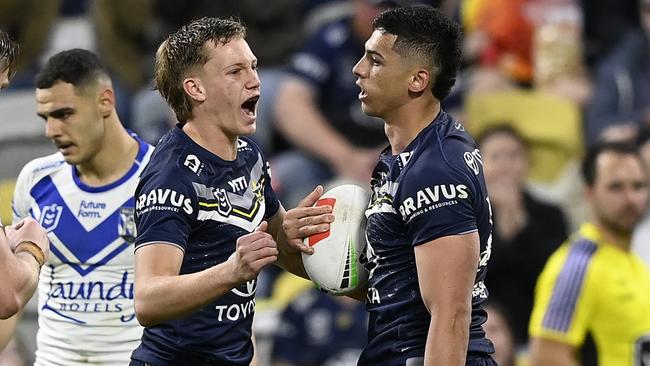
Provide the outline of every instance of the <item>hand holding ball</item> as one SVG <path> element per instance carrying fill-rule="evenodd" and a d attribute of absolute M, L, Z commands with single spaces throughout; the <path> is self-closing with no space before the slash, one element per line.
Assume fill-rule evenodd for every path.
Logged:
<path fill-rule="evenodd" d="M 302 254 L 303 265 L 308 275 L 319 287 L 333 294 L 346 294 L 366 284 L 369 275 L 360 260 L 362 254 L 366 247 L 365 232 L 365 210 L 368 206 L 369 198 L 367 191 L 357 185 L 345 184 L 336 187 L 328 191 L 316 202 L 315 206 L 331 205 L 335 220 L 330 225 L 330 230 L 325 232 L 313 235 L 304 239 L 304 244 L 312 247 L 314 251 L 313 255 Z"/>

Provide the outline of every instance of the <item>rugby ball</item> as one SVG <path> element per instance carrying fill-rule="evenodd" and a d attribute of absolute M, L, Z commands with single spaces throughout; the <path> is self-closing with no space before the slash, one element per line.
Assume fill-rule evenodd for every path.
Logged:
<path fill-rule="evenodd" d="M 366 247 L 365 230 L 365 211 L 369 202 L 369 193 L 361 187 L 351 184 L 343 184 L 330 189 L 316 202 L 315 206 L 331 205 L 335 219 L 328 231 L 305 238 L 303 242 L 314 249 L 314 253 L 310 255 L 302 254 L 303 265 L 311 280 L 321 288 L 333 294 L 345 294 L 365 285 L 368 279 L 368 274 L 360 259 Z"/>

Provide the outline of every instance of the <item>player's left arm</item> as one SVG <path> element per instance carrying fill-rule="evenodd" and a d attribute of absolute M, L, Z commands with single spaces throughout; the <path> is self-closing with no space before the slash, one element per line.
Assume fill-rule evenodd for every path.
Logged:
<path fill-rule="evenodd" d="M 467 234 L 446 236 L 415 246 L 415 254 L 419 286 L 423 301 L 431 316 L 425 351 L 425 365 L 461 366 L 465 364 L 466 355 L 468 344 L 472 304 L 472 291 L 479 260 L 479 237 L 477 231 Z"/>
<path fill-rule="evenodd" d="M 16 327 L 22 313 L 18 313 L 7 319 L 0 319 L 0 353 L 11 340 L 14 334 Z"/>

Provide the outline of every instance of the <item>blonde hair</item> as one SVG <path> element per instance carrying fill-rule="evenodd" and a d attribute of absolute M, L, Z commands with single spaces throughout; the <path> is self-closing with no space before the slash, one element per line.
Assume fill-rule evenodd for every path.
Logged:
<path fill-rule="evenodd" d="M 154 76 L 156 88 L 167 102 L 174 112 L 179 122 L 184 123 L 192 117 L 192 105 L 190 97 L 186 94 L 182 84 L 186 73 L 193 67 L 205 64 L 209 60 L 204 47 L 208 40 L 217 44 L 224 44 L 236 38 L 244 38 L 246 34 L 246 29 L 239 19 L 234 18 L 226 19 L 204 17 L 181 27 L 178 31 L 170 35 L 160 46 L 157 51 L 154 69 Z"/>

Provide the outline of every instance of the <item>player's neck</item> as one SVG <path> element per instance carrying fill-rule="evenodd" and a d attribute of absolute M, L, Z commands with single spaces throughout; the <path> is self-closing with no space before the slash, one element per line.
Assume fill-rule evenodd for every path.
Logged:
<path fill-rule="evenodd" d="M 594 219 L 595 224 L 598 228 L 603 240 L 608 244 L 616 247 L 626 252 L 630 252 L 631 242 L 631 233 L 624 233 L 613 230 L 608 227 L 608 226 L 601 223 Z"/>
<path fill-rule="evenodd" d="M 229 161 L 234 161 L 237 157 L 237 136 L 228 136 L 220 127 L 213 123 L 206 123 L 206 119 L 196 119 L 186 122 L 183 127 L 183 131 L 197 144 L 224 160 Z"/>
<path fill-rule="evenodd" d="M 115 182 L 126 174 L 131 168 L 139 150 L 139 144 L 123 127 L 115 113 L 113 113 L 106 122 L 106 129 L 101 144 L 101 148 L 93 158 L 89 161 L 76 166 L 77 172 L 81 181 L 90 186 L 103 186 Z"/>
<path fill-rule="evenodd" d="M 416 100 L 411 103 L 404 105 L 393 113 L 385 118 L 385 131 L 391 146 L 392 154 L 396 155 L 402 152 L 406 146 L 412 142 L 422 130 L 428 126 L 438 115 L 441 109 L 440 104 L 437 100 L 427 102 Z"/>

